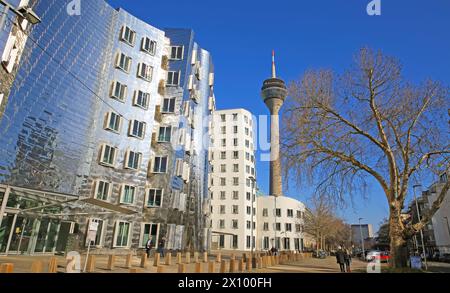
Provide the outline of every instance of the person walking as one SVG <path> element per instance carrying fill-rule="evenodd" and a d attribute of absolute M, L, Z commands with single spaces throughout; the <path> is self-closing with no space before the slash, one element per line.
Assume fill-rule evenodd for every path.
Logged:
<path fill-rule="evenodd" d="M 159 242 L 158 246 L 158 250 L 160 254 L 161 257 L 165 257 L 165 246 L 166 238 L 164 237 L 163 236 Z"/>
<path fill-rule="evenodd" d="M 152 249 L 153 249 L 154 243 L 153 245 L 153 240 L 150 238 L 149 238 L 146 244 L 146 248 L 145 246 L 146 250 L 147 258 L 150 258 L 150 254 Z"/>
<path fill-rule="evenodd" d="M 344 254 L 344 259 L 346 267 L 346 271 L 350 273 L 351 271 L 351 265 L 352 259 L 350 251 L 347 249 L 345 249 Z"/>
<path fill-rule="evenodd" d="M 341 246 L 339 246 L 337 251 L 336 254 L 336 259 L 338 264 L 339 264 L 341 272 L 345 272 L 346 271 L 345 262 L 345 252 L 343 251 Z"/>

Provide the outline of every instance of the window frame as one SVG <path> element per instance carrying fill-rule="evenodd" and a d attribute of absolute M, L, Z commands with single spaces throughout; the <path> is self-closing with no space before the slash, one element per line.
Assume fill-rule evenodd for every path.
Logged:
<path fill-rule="evenodd" d="M 131 138 L 132 137 L 143 140 L 145 137 L 146 129 L 147 125 L 146 122 L 141 121 L 133 119 L 133 120 L 130 121 L 130 124 L 128 134 Z M 142 136 L 138 136 L 140 135 L 138 133 L 137 135 L 133 133 L 135 127 L 135 123 L 139 123 L 139 125 L 142 125 Z"/>
<path fill-rule="evenodd" d="M 130 237 L 132 233 L 132 222 L 130 222 L 122 220 L 116 220 L 115 223 L 114 233 L 113 240 L 113 247 L 116 248 L 127 248 L 131 247 L 131 244 Z M 126 245 L 119 245 L 117 242 L 118 235 L 121 223 L 129 224 L 128 225 L 128 230 L 127 241 Z"/>
<path fill-rule="evenodd" d="M 146 36 L 142 38 L 141 45 L 141 51 L 142 51 L 152 56 L 155 56 L 156 54 L 157 46 L 157 42 L 154 40 L 149 38 L 149 37 Z M 149 49 L 148 49 L 144 46 L 147 44 L 147 40 L 148 42 Z M 153 48 L 153 50 L 150 49 Z M 153 43 L 153 47 L 152 45 Z"/>
<path fill-rule="evenodd" d="M 122 116 L 113 111 L 109 111 L 111 112 L 107 112 L 105 119 L 104 128 L 105 130 L 110 131 L 114 133 L 118 134 L 121 132 L 122 126 Z M 116 117 L 114 125 L 118 124 L 116 129 L 111 128 L 111 121 L 113 117 L 113 115 Z"/>
<path fill-rule="evenodd" d="M 152 81 L 154 73 L 154 69 L 153 66 L 143 62 L 141 62 L 138 64 L 137 77 L 145 81 L 150 82 Z"/>
<path fill-rule="evenodd" d="M 136 40 L 136 35 L 137 35 L 136 31 L 132 30 L 129 26 L 125 25 L 123 25 L 121 31 L 121 35 L 120 39 L 125 43 L 133 47 L 135 46 Z M 128 28 L 131 34 L 130 37 L 131 37 L 131 41 L 125 37 L 126 33 L 126 32 Z"/>
<path fill-rule="evenodd" d="M 125 157 L 125 164 L 124 168 L 126 169 L 133 170 L 139 170 L 142 162 L 143 153 L 137 152 L 131 150 L 127 150 Z M 130 164 L 131 153 L 133 153 L 135 157 L 137 154 L 138 158 L 137 166 L 135 169 L 134 164 L 130 168 Z M 133 159 L 133 163 L 135 162 Z"/>
<path fill-rule="evenodd" d="M 146 191 L 145 203 L 144 203 L 146 208 L 161 208 L 163 207 L 164 193 L 164 189 L 162 188 L 148 188 Z M 160 204 L 159 206 L 154 203 L 156 203 L 156 199 L 158 195 L 157 192 L 160 192 Z M 149 205 L 149 201 L 151 196 L 153 197 L 153 205 Z M 152 192 L 150 191 L 153 191 L 153 195 L 149 194 Z"/>
<path fill-rule="evenodd" d="M 180 61 L 184 59 L 184 45 L 171 45 L 170 48 L 169 60 L 176 61 Z M 176 50 L 175 53 L 175 57 L 173 57 L 173 52 L 174 48 Z M 181 49 L 181 57 L 178 56 L 180 55 L 179 53 L 180 47 Z"/>
<path fill-rule="evenodd" d="M 155 156 L 153 160 L 152 173 L 155 174 L 167 174 L 168 170 L 169 157 L 167 156 Z M 165 169 L 162 173 L 161 170 L 161 164 L 163 160 L 164 158 L 165 160 Z M 158 158 L 160 159 L 159 163 L 160 165 L 157 172 L 156 170 L 155 172 L 156 163 Z"/>
<path fill-rule="evenodd" d="M 106 143 L 102 143 L 104 144 L 101 144 L 100 153 L 100 157 L 99 164 L 103 166 L 108 167 L 114 168 L 115 166 L 116 161 L 118 153 L 118 148 L 113 146 Z M 114 151 L 112 155 L 112 162 L 105 162 L 104 160 L 107 148 L 109 148 L 110 152 L 108 159 L 110 159 L 111 152 L 112 150 Z"/>
<path fill-rule="evenodd" d="M 134 205 L 136 201 L 137 192 L 138 188 L 135 186 L 127 184 L 122 184 L 121 189 L 120 197 L 119 199 L 119 203 L 123 205 Z M 132 197 L 132 202 L 126 202 L 125 203 L 124 198 L 126 187 L 129 187 L 133 189 L 134 191 Z"/>
<path fill-rule="evenodd" d="M 120 102 L 125 103 L 127 94 L 128 92 L 128 86 L 116 80 L 114 82 L 113 80 L 111 87 L 110 98 L 111 98 Z M 119 91 L 119 95 L 116 95 L 117 90 L 118 86 L 120 88 Z"/>
<path fill-rule="evenodd" d="M 180 86 L 181 76 L 181 71 L 168 71 L 167 73 L 166 86 L 171 87 L 176 87 Z M 177 76 L 176 84 L 175 82 L 175 76 Z"/>

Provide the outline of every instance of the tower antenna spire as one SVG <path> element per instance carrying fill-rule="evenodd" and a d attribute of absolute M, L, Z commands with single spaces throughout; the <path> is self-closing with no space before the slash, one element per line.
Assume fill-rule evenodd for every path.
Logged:
<path fill-rule="evenodd" d="M 272 78 L 276 78 L 276 72 L 275 57 L 275 50 L 273 50 L 272 53 Z"/>

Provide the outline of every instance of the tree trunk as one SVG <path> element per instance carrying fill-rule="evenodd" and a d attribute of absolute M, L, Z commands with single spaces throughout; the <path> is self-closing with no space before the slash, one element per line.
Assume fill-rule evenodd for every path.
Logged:
<path fill-rule="evenodd" d="M 403 226 L 401 222 L 401 208 L 397 207 L 395 208 L 391 208 L 389 221 L 390 231 L 390 240 L 391 266 L 394 268 L 402 268 L 407 266 L 407 260 L 406 241 L 404 237 L 403 230 Z"/>

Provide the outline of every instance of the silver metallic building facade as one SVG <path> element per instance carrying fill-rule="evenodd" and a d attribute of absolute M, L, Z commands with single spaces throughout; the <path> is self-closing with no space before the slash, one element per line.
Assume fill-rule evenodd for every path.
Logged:
<path fill-rule="evenodd" d="M 150 237 L 157 244 L 162 237 L 167 238 L 166 249 L 203 249 L 204 223 L 202 205 L 207 193 L 207 148 L 200 142 L 208 130 L 208 118 L 210 99 L 213 95 L 213 68 L 210 53 L 199 48 L 189 30 L 159 30 L 120 9 L 116 10 L 102 0 L 84 1 L 81 15 L 68 16 L 65 1 L 38 0 L 32 7 L 43 21 L 32 29 L 0 120 L 0 201 L 7 216 L 2 216 L 0 228 L 0 253 L 22 253 L 53 252 L 71 249 L 85 249 L 89 243 L 99 253 L 113 249 L 117 252 L 142 248 Z M 87 240 L 91 223 L 97 223 L 94 236 Z M 20 244 L 11 251 L 11 244 L 18 239 Z M 37 201 L 32 204 L 20 204 L 31 199 Z M 49 193 L 55 197 L 49 202 Z"/>

